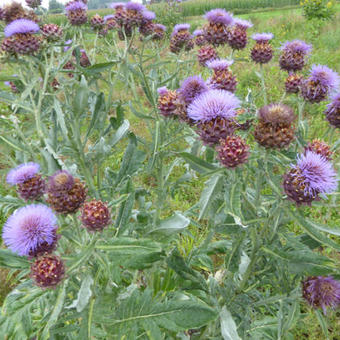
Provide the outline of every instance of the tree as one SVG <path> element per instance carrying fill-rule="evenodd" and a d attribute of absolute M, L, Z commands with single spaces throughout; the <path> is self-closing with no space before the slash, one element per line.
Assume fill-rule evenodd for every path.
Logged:
<path fill-rule="evenodd" d="M 64 7 L 62 3 L 61 3 L 56 0 L 49 0 L 49 11 L 55 13 L 60 13 L 62 12 Z"/>

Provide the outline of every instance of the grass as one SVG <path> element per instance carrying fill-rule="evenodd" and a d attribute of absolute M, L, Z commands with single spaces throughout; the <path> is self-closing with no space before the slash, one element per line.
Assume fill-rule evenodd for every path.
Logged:
<path fill-rule="evenodd" d="M 190 0 L 182 3 L 181 7 L 184 17 L 191 16 L 196 16 L 204 14 L 205 12 L 215 8 L 223 8 L 229 11 L 233 11 L 235 13 L 247 12 L 261 8 L 281 8 L 279 7 L 298 5 L 300 0 L 212 0 L 208 1 L 204 0 Z"/>
<path fill-rule="evenodd" d="M 313 52 L 304 73 L 308 73 L 308 67 L 314 63 L 326 64 L 340 73 L 340 14 L 331 22 L 325 22 L 319 27 L 313 22 L 305 22 L 300 9 L 287 8 L 274 11 L 260 12 L 253 12 L 241 15 L 240 17 L 251 20 L 254 24 L 254 28 L 249 32 L 273 32 L 275 36 L 273 43 L 276 50 L 276 55 L 273 61 L 265 67 L 266 84 L 268 91 L 268 97 L 271 102 L 279 101 L 283 92 L 283 85 L 286 74 L 278 68 L 278 50 L 283 41 L 295 39 L 301 39 L 313 44 Z M 198 177 L 192 180 L 184 186 L 179 187 L 169 199 L 167 212 L 178 210 L 185 210 L 198 201 L 204 181 Z M 238 62 L 232 68 L 239 80 L 237 93 L 241 98 L 247 93 L 248 88 L 252 88 L 258 105 L 261 105 L 261 99 L 256 96 L 260 91 L 258 78 L 256 74 L 258 67 L 250 63 Z M 307 105 L 304 114 L 309 117 L 310 125 L 309 137 L 312 139 L 317 137 L 333 143 L 340 138 L 340 134 L 337 130 L 331 140 L 328 131 L 328 125 L 325 121 L 322 113 L 324 106 L 314 105 Z M 323 336 L 316 317 L 310 310 L 303 310 L 306 316 L 293 332 L 296 339 L 321 340 Z M 340 217 L 336 208 L 314 206 L 305 210 L 305 214 L 317 221 L 333 226 L 340 226 Z M 220 0 L 210 1 L 214 4 L 211 8 L 203 7 L 212 5 L 207 1 L 194 0 L 183 3 L 183 6 L 193 6 L 198 8 L 199 13 L 195 10 L 184 12 L 188 16 L 185 20 L 192 24 L 192 30 L 202 25 L 204 21 L 201 16 L 203 12 L 215 7 L 219 7 L 218 3 L 223 4 Z M 328 316 L 331 335 L 330 339 L 336 340 L 340 331 L 339 315 L 334 312 Z M 132 129 L 137 134 L 147 138 L 144 127 L 136 117 L 131 114 L 128 117 L 131 123 Z M 140 185 L 148 189 L 152 189 L 154 185 L 153 177 L 142 174 L 135 185 Z M 195 63 L 189 74 L 202 74 L 203 78 L 208 78 L 210 72 Z M 10 283 L 6 284 L 5 279 L 6 272 L 0 271 L 0 278 L 4 283 L 0 291 L 0 302 L 8 291 Z M 185 253 L 197 241 L 191 238 L 181 240 L 181 247 Z M 118 84 L 114 95 L 119 98 L 126 99 L 126 93 Z M 249 47 L 245 51 L 237 52 L 233 57 L 249 59 Z M 174 181 L 183 175 L 183 167 L 177 167 L 173 175 Z M 229 48 L 219 48 L 218 52 L 221 57 L 229 57 Z M 112 167 L 119 167 L 119 162 L 123 153 L 115 156 L 112 162 Z M 92 15 L 97 12 L 103 16 L 111 12 L 110 8 L 91 12 Z M 86 38 L 90 48 L 93 39 L 93 34 L 87 33 Z M 274 0 L 261 2 L 267 3 L 283 4 L 284 1 Z M 223 5 L 238 4 L 233 0 L 224 0 Z M 238 0 L 239 6 L 249 3 L 251 0 Z M 291 231 L 300 232 L 298 227 L 290 224 Z M 292 97 L 287 97 L 284 101 L 288 104 L 292 103 Z M 340 203 L 339 198 L 333 202 L 334 206 Z M 198 240 L 202 235 L 195 229 Z M 0 226 L 5 217 L 0 215 Z M 253 0 L 253 5 L 262 1 Z M 3 107 L 1 111 L 2 115 L 7 108 Z M 1 71 L 11 74 L 11 70 Z M 337 5 L 338 12 L 340 12 L 340 6 Z M 188 58 L 195 54 L 196 49 Z M 64 20 L 63 14 L 60 19 Z M 337 254 L 330 254 L 331 257 Z"/>
<path fill-rule="evenodd" d="M 289 7 L 295 7 L 299 5 L 300 0 L 212 0 L 208 1 L 204 0 L 189 0 L 178 5 L 180 15 L 183 19 L 189 17 L 202 15 L 209 10 L 216 8 L 223 8 L 236 14 L 239 14 L 253 12 L 272 11 L 278 8 Z M 157 3 L 155 4 L 148 5 L 148 8 L 156 13 L 157 17 L 162 19 L 165 14 L 164 11 L 164 3 Z M 52 14 L 47 17 L 49 21 L 58 25 L 65 24 L 67 20 L 64 14 Z M 88 10 L 89 18 L 97 14 L 103 16 L 113 14 L 113 10 L 109 8 L 102 8 L 100 9 Z"/>

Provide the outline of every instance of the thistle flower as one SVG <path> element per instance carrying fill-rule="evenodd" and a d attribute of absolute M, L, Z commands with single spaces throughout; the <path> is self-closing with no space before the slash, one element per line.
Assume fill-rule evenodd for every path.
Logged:
<path fill-rule="evenodd" d="M 239 107 L 240 103 L 239 99 L 233 94 L 227 91 L 219 90 L 209 90 L 204 92 L 195 98 L 188 108 L 188 116 L 195 121 L 207 122 L 218 117 L 222 118 L 231 119 L 235 117 L 236 113 L 236 109 Z"/>
<path fill-rule="evenodd" d="M 222 24 L 226 26 L 229 26 L 233 24 L 233 18 L 232 14 L 223 9 L 215 9 L 211 10 L 204 15 L 204 18 L 210 22 L 210 23 L 217 24 Z"/>
<path fill-rule="evenodd" d="M 48 197 L 47 201 L 55 211 L 64 214 L 76 212 L 86 199 L 86 195 L 87 191 L 83 183 L 82 184 L 78 178 L 73 178 L 73 176 L 66 171 L 57 171 L 54 175 L 50 177 L 47 187 L 47 191 Z"/>
<path fill-rule="evenodd" d="M 218 60 L 213 60 L 207 63 L 207 67 L 215 71 L 215 72 L 219 72 L 227 70 L 233 63 L 234 62 L 233 60 L 221 59 L 216 59 Z"/>
<path fill-rule="evenodd" d="M 68 39 L 70 40 L 65 41 L 63 51 L 66 52 L 71 48 L 73 40 L 72 39 Z"/>
<path fill-rule="evenodd" d="M 141 12 L 142 20 L 142 24 L 144 24 L 153 20 L 156 18 L 156 14 L 153 12 L 148 10 L 144 10 Z"/>
<path fill-rule="evenodd" d="M 63 67 L 64 70 L 74 70 L 75 68 L 75 66 L 73 62 L 72 61 L 68 61 Z M 71 78 L 75 77 L 73 76 L 75 75 L 71 72 L 68 72 L 67 75 Z"/>
<path fill-rule="evenodd" d="M 169 90 L 165 87 L 162 87 L 157 90 L 159 95 L 158 102 L 158 109 L 161 114 L 166 117 L 174 116 L 175 115 L 176 105 L 177 95 L 176 91 Z"/>
<path fill-rule="evenodd" d="M 327 108 L 325 112 L 326 118 L 331 125 L 336 128 L 340 128 L 340 93 L 338 93 L 338 94 L 334 96 L 332 101 L 331 103 L 327 105 Z"/>
<path fill-rule="evenodd" d="M 8 173 L 7 178 L 7 183 L 11 185 L 17 185 L 17 191 L 21 198 L 25 200 L 34 200 L 40 198 L 44 194 L 45 188 L 45 181 L 38 173 L 40 169 L 40 165 L 36 163 L 31 162 L 27 163 L 24 163 L 13 169 Z"/>
<path fill-rule="evenodd" d="M 216 51 L 212 46 L 208 45 L 201 47 L 198 51 L 197 57 L 199 62 L 201 66 L 206 66 L 207 62 L 209 61 L 218 59 L 218 55 Z"/>
<path fill-rule="evenodd" d="M 179 95 L 183 101 L 187 104 L 189 104 L 198 96 L 208 90 L 208 87 L 203 79 L 199 76 L 190 76 L 183 81 L 179 90 L 178 91 Z"/>
<path fill-rule="evenodd" d="M 14 92 L 15 94 L 20 92 L 15 83 L 11 81 L 5 81 L 4 83 L 5 85 L 10 87 L 13 94 Z"/>
<path fill-rule="evenodd" d="M 301 85 L 303 81 L 303 77 L 301 75 L 295 74 L 290 74 L 287 78 L 285 82 L 285 89 L 287 93 L 298 93 L 300 90 Z"/>
<path fill-rule="evenodd" d="M 81 53 L 79 62 L 80 66 L 84 67 L 85 68 L 91 66 L 91 63 L 87 55 L 85 50 L 83 49 L 79 51 L 81 52 L 79 53 Z"/>
<path fill-rule="evenodd" d="M 41 204 L 36 205 L 32 204 L 18 209 L 9 217 L 4 226 L 2 236 L 5 244 L 14 252 L 22 256 L 28 256 L 31 252 L 35 252 L 38 247 L 45 242 L 49 244 L 53 243 L 55 238 L 55 233 L 57 229 L 57 218 L 49 207 Z"/>
<path fill-rule="evenodd" d="M 155 40 L 161 40 L 163 39 L 165 34 L 166 28 L 164 25 L 160 24 L 154 24 L 153 27 L 153 35 L 152 39 Z"/>
<path fill-rule="evenodd" d="M 230 27 L 233 23 L 233 18 L 231 14 L 223 9 L 215 9 L 206 13 L 204 17 L 210 22 L 206 25 L 205 25 L 203 29 L 205 38 L 207 42 L 216 46 L 223 45 L 227 43 L 228 39 L 228 32 Z"/>
<path fill-rule="evenodd" d="M 30 276 L 34 281 L 36 285 L 42 288 L 53 288 L 61 282 L 63 278 L 65 273 L 65 269 L 63 261 L 57 256 L 53 255 L 44 255 L 44 256 L 37 258 L 35 262 L 31 266 L 31 272 Z"/>
<path fill-rule="evenodd" d="M 313 65 L 310 74 L 309 78 L 304 81 L 301 88 L 301 93 L 305 100 L 314 103 L 318 103 L 326 99 L 329 94 L 335 91 L 339 88 L 340 81 L 340 77 L 336 72 L 324 65 Z"/>
<path fill-rule="evenodd" d="M 6 26 L 4 30 L 5 37 L 10 37 L 19 34 L 30 34 L 35 33 L 39 31 L 39 26 L 33 21 L 26 19 L 17 19 Z"/>
<path fill-rule="evenodd" d="M 220 59 L 214 60 L 207 62 L 207 67 L 214 70 L 214 74 L 209 81 L 209 86 L 214 89 L 218 89 L 225 90 L 231 92 L 235 92 L 237 83 L 236 77 L 232 75 L 232 71 L 228 67 L 233 64 L 233 60 Z"/>
<path fill-rule="evenodd" d="M 286 105 L 282 104 L 270 104 L 261 108 L 258 113 L 259 118 L 261 121 L 275 125 L 284 123 L 291 124 L 296 118 L 294 114 L 293 109 Z"/>
<path fill-rule="evenodd" d="M 257 33 L 252 35 L 252 39 L 256 41 L 256 43 L 263 43 L 268 42 L 268 41 L 273 39 L 274 35 L 271 33 Z"/>
<path fill-rule="evenodd" d="M 74 185 L 74 177 L 67 171 L 63 170 L 59 170 L 52 176 L 49 179 L 47 187 L 48 191 L 52 192 L 53 191 L 66 191 L 71 190 Z"/>
<path fill-rule="evenodd" d="M 73 1 L 69 3 L 68 3 L 65 8 L 66 14 L 71 24 L 77 26 L 84 24 L 87 22 L 87 6 L 81 1 Z"/>
<path fill-rule="evenodd" d="M 12 54 L 21 54 L 25 55 L 29 54 L 33 54 L 39 49 L 41 41 L 39 37 L 33 35 L 39 31 L 39 26 L 33 21 L 26 19 L 20 19 L 13 21 L 4 28 L 5 38 L 2 43 L 2 49 L 6 52 Z"/>
<path fill-rule="evenodd" d="M 308 144 L 305 148 L 305 152 L 310 151 L 311 151 L 324 157 L 326 160 L 331 161 L 332 159 L 333 152 L 331 150 L 330 146 L 325 142 L 318 139 L 315 139 L 311 141 L 313 142 L 308 143 Z"/>
<path fill-rule="evenodd" d="M 204 31 L 199 29 L 198 29 L 193 32 L 193 36 L 195 41 L 195 44 L 198 46 L 202 46 L 206 44 L 207 42 L 204 35 Z"/>
<path fill-rule="evenodd" d="M 138 3 L 130 1 L 125 4 L 125 9 L 134 11 L 139 12 L 141 12 L 145 10 L 145 6 L 140 3 Z"/>
<path fill-rule="evenodd" d="M 233 118 L 217 117 L 205 122 L 198 122 L 196 125 L 197 130 L 196 131 L 203 143 L 212 147 L 220 143 L 221 140 L 225 140 L 229 136 L 233 135 L 236 128 L 236 123 Z"/>
<path fill-rule="evenodd" d="M 253 35 L 252 34 L 252 39 L 256 41 L 256 43 L 251 51 L 251 57 L 254 62 L 262 64 L 267 63 L 272 59 L 273 55 L 273 51 L 272 47 L 269 43 L 269 41 L 273 38 L 273 34 L 271 33 L 258 33 Z"/>
<path fill-rule="evenodd" d="M 286 105 L 280 104 L 271 104 L 261 108 L 258 113 L 259 121 L 255 128 L 254 132 L 254 136 L 257 142 L 261 145 L 265 147 L 272 148 L 283 148 L 288 146 L 294 138 L 295 128 L 292 123 L 296 118 L 292 109 Z"/>
<path fill-rule="evenodd" d="M 103 27 L 105 23 L 104 19 L 98 14 L 95 14 L 90 20 L 90 24 L 92 28 L 92 29 L 97 31 L 103 28 Z"/>
<path fill-rule="evenodd" d="M 107 15 L 103 17 L 104 23 L 104 25 L 105 23 L 108 30 L 109 30 L 118 28 L 119 26 L 116 20 L 116 16 L 114 15 Z"/>
<path fill-rule="evenodd" d="M 305 57 L 311 52 L 312 46 L 300 40 L 292 40 L 294 41 L 289 41 L 283 44 L 282 48 L 281 46 L 282 53 L 279 61 L 281 69 L 288 71 L 288 72 L 302 70 L 305 64 Z"/>
<path fill-rule="evenodd" d="M 193 42 L 193 38 L 189 31 L 190 25 L 185 23 L 183 24 L 176 24 L 171 35 L 170 46 L 170 48 L 171 52 L 175 53 L 179 53 L 183 48 L 187 50 L 191 50 L 194 46 Z"/>
<path fill-rule="evenodd" d="M 311 151 L 308 151 L 298 157 L 297 163 L 288 173 L 284 175 L 284 180 L 283 185 L 285 192 L 290 200 L 294 201 L 297 205 L 306 204 L 310 205 L 313 200 L 319 200 L 318 194 L 327 194 L 333 192 L 337 187 L 337 175 L 330 161 L 321 155 L 318 154 Z"/>
<path fill-rule="evenodd" d="M 63 32 L 62 28 L 55 24 L 45 24 L 44 26 L 43 24 L 41 31 L 44 37 L 49 41 L 56 41 L 62 38 Z"/>
<path fill-rule="evenodd" d="M 53 252 L 57 249 L 58 242 L 61 236 L 55 232 L 57 231 L 56 229 L 53 233 L 53 239 L 51 243 L 49 243 L 45 241 L 39 244 L 36 248 L 36 249 L 30 251 L 28 257 L 30 258 L 34 258 L 42 256 L 47 254 L 51 254 Z"/>
<path fill-rule="evenodd" d="M 152 35 L 154 32 L 154 23 L 152 21 L 148 21 L 146 22 L 141 24 L 139 28 L 139 33 L 146 37 Z"/>
<path fill-rule="evenodd" d="M 248 158 L 249 154 L 249 147 L 246 143 L 241 137 L 237 136 L 229 136 L 225 139 L 220 141 L 220 145 L 216 149 L 218 153 L 218 157 L 220 161 L 225 167 L 230 168 L 235 168 L 240 165 L 246 162 Z"/>
<path fill-rule="evenodd" d="M 242 19 L 236 18 L 234 20 L 234 25 L 239 28 L 244 30 L 248 30 L 246 29 L 253 27 L 253 25 L 250 21 Z"/>
<path fill-rule="evenodd" d="M 126 26 L 130 27 L 139 26 L 142 22 L 143 19 L 142 12 L 146 10 L 144 6 L 142 4 L 133 2 L 127 2 L 125 6 L 125 10 L 120 13 L 122 13 L 123 25 Z"/>
<path fill-rule="evenodd" d="M 121 2 L 115 2 L 111 4 L 110 5 L 109 7 L 117 10 L 118 9 L 124 9 L 126 4 L 127 3 Z"/>
<path fill-rule="evenodd" d="M 8 24 L 18 19 L 28 19 L 37 22 L 38 18 L 37 17 L 33 11 L 26 11 L 21 4 L 15 1 L 14 1 L 9 5 L 8 5 L 3 8 L 2 17 L 4 21 Z"/>
<path fill-rule="evenodd" d="M 84 227 L 89 231 L 101 231 L 111 222 L 110 213 L 107 204 L 97 200 L 93 200 L 89 202 L 85 202 L 81 210 L 81 216 L 80 218 Z"/>
<path fill-rule="evenodd" d="M 42 1 L 43 0 L 25 0 L 28 7 L 33 8 L 31 9 L 37 8 L 41 5 Z"/>
<path fill-rule="evenodd" d="M 308 278 L 302 282 L 303 296 L 306 301 L 315 309 L 322 308 L 325 315 L 328 307 L 336 309 L 340 303 L 340 282 L 334 279 L 330 275 L 329 277 L 317 276 L 308 277 Z"/>
<path fill-rule="evenodd" d="M 182 31 L 188 31 L 190 28 L 190 24 L 186 23 L 182 23 L 184 24 L 176 24 L 173 29 L 173 31 L 171 35 L 171 37 L 175 36 L 178 33 Z"/>
<path fill-rule="evenodd" d="M 231 48 L 235 50 L 240 50 L 245 48 L 247 44 L 248 40 L 247 33 L 247 29 L 253 26 L 252 23 L 246 20 L 239 19 L 235 19 L 234 22 L 234 26 L 229 30 L 228 35 L 228 43 Z"/>
<path fill-rule="evenodd" d="M 13 185 L 21 184 L 28 180 L 32 178 L 38 173 L 40 169 L 40 165 L 36 163 L 30 162 L 28 163 L 24 163 L 13 169 L 7 174 L 7 176 L 6 180 L 8 184 Z"/>

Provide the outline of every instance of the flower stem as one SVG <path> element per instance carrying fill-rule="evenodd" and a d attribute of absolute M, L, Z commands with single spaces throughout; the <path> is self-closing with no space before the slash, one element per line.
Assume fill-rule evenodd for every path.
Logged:
<path fill-rule="evenodd" d="M 263 64 L 260 64 L 260 75 L 262 91 L 263 95 L 264 103 L 266 106 L 268 103 L 266 89 L 264 78 L 264 71 Z"/>

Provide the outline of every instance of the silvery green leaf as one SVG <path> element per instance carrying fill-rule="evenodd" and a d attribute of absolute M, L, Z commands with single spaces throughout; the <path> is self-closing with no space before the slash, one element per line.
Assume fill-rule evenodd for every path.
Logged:
<path fill-rule="evenodd" d="M 84 309 L 87 305 L 92 294 L 91 286 L 94 282 L 92 277 L 88 274 L 83 280 L 76 299 L 72 302 L 72 304 L 66 307 L 67 309 L 76 308 L 77 312 L 79 313 L 84 310 Z"/>
<path fill-rule="evenodd" d="M 237 327 L 235 322 L 232 317 L 231 313 L 227 310 L 228 309 L 224 306 L 221 311 L 220 314 L 221 333 L 224 340 L 241 340 L 237 332 Z"/>

